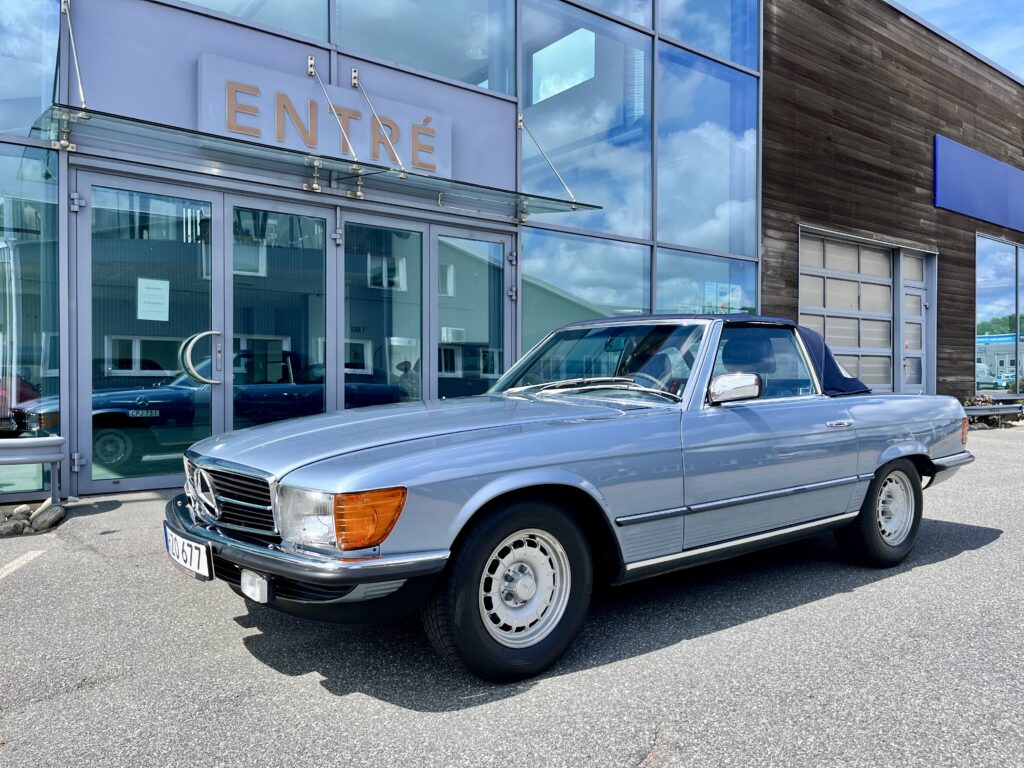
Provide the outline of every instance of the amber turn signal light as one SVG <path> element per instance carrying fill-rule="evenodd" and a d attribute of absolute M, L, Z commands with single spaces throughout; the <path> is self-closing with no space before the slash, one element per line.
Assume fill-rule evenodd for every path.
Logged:
<path fill-rule="evenodd" d="M 334 518 L 338 549 L 343 550 L 355 550 L 377 546 L 388 536 L 394 527 L 404 506 L 407 494 L 407 489 L 399 487 L 364 492 L 337 494 L 334 500 Z"/>

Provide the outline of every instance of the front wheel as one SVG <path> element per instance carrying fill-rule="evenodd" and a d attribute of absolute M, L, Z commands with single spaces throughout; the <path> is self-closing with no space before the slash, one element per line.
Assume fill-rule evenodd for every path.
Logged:
<path fill-rule="evenodd" d="M 485 679 L 502 682 L 531 677 L 545 670 L 563 654 L 577 634 L 587 609 L 592 588 L 592 565 L 586 539 L 575 520 L 562 508 L 542 500 L 513 502 L 491 512 L 470 531 L 456 552 L 454 560 L 421 612 L 426 633 L 437 651 L 448 660 Z"/>
<path fill-rule="evenodd" d="M 836 538 L 842 550 L 852 559 L 871 566 L 883 568 L 898 565 L 907 557 L 915 544 L 923 514 L 923 497 L 920 476 L 913 463 L 904 458 L 889 463 L 878 470 L 869 487 L 859 515 L 850 525 L 836 531 Z"/>

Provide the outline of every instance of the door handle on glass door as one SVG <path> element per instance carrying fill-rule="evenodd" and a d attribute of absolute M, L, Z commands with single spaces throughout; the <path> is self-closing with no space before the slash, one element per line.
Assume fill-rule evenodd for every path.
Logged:
<path fill-rule="evenodd" d="M 201 383 L 211 385 L 220 385 L 221 381 L 216 380 L 205 377 L 198 373 L 192 360 L 192 353 L 197 343 L 204 338 L 211 336 L 219 336 L 222 334 L 218 331 L 208 331 L 195 334 L 184 341 L 179 349 L 179 361 L 183 369 L 188 376 L 194 380 Z"/>

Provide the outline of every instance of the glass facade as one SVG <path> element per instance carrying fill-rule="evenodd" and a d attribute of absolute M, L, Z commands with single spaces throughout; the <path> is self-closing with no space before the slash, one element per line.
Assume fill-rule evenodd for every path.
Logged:
<path fill-rule="evenodd" d="M 681 252 L 660 248 L 657 255 L 656 302 L 656 313 L 705 314 L 756 313 L 757 304 L 757 266 L 754 262 Z"/>
<path fill-rule="evenodd" d="M 60 3 L 48 0 L 0 0 L 0 79 L 0 132 L 27 136 L 34 121 L 54 101 L 59 33 Z"/>
<path fill-rule="evenodd" d="M 723 253 L 752 256 L 757 254 L 757 78 L 664 43 L 659 46 L 658 157 L 658 239 L 662 242 Z"/>
<path fill-rule="evenodd" d="M 515 0 L 447 0 L 443 3 L 414 3 L 395 0 L 383 0 L 367 3 L 360 0 L 338 0 L 337 43 L 344 49 L 510 95 L 515 94 Z"/>
<path fill-rule="evenodd" d="M 522 99 L 524 120 L 577 199 L 602 206 L 602 210 L 545 216 L 545 222 L 639 238 L 651 237 L 651 37 L 565 4 L 524 0 L 522 56 L 524 79 Z M 529 135 L 522 136 L 522 189 L 526 192 L 564 198 L 567 194 L 557 176 Z"/>
<path fill-rule="evenodd" d="M 290 0 L 286 2 L 251 2 L 247 0 L 185 0 L 191 4 L 200 6 L 249 21 L 275 28 L 298 35 L 324 40 L 328 40 L 328 0 Z"/>
<path fill-rule="evenodd" d="M 59 417 L 61 326 L 59 308 L 57 172 L 57 153 L 51 151 L 0 143 L 0 440 L 62 433 Z M 5 466 L 0 474 L 0 494 L 40 490 L 48 480 L 48 469 L 40 466 Z"/>
<path fill-rule="evenodd" d="M 631 22 L 647 27 L 652 27 L 652 0 L 583 0 L 589 5 L 604 12 L 616 15 Z"/>
<path fill-rule="evenodd" d="M 567 322 L 613 316 L 626 317 L 650 312 L 650 249 L 644 246 L 525 228 L 522 234 L 523 249 L 521 314 L 522 320 L 522 348 L 524 352 L 557 326 Z"/>
<path fill-rule="evenodd" d="M 975 385 L 978 393 L 1000 395 L 1024 393 L 1018 375 L 1018 362 L 1021 349 L 1021 316 L 1024 311 L 1024 247 L 979 235 L 976 247 L 976 338 Z"/>
<path fill-rule="evenodd" d="M 758 0 L 659 0 L 659 33 L 726 60 L 754 70 L 758 65 L 758 43 L 759 33 Z"/>

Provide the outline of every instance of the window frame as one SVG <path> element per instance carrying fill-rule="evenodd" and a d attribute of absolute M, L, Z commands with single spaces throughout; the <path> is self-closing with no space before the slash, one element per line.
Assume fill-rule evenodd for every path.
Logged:
<path fill-rule="evenodd" d="M 106 376 L 115 377 L 145 377 L 162 378 L 179 375 L 183 372 L 179 369 L 172 370 L 156 369 L 141 369 L 141 342 L 146 341 L 174 341 L 180 343 L 185 340 L 174 337 L 167 337 L 143 335 L 119 334 L 109 334 L 104 336 L 104 372 Z M 113 343 L 115 341 L 131 341 L 132 357 L 132 369 L 116 369 L 112 367 L 113 357 Z"/>

